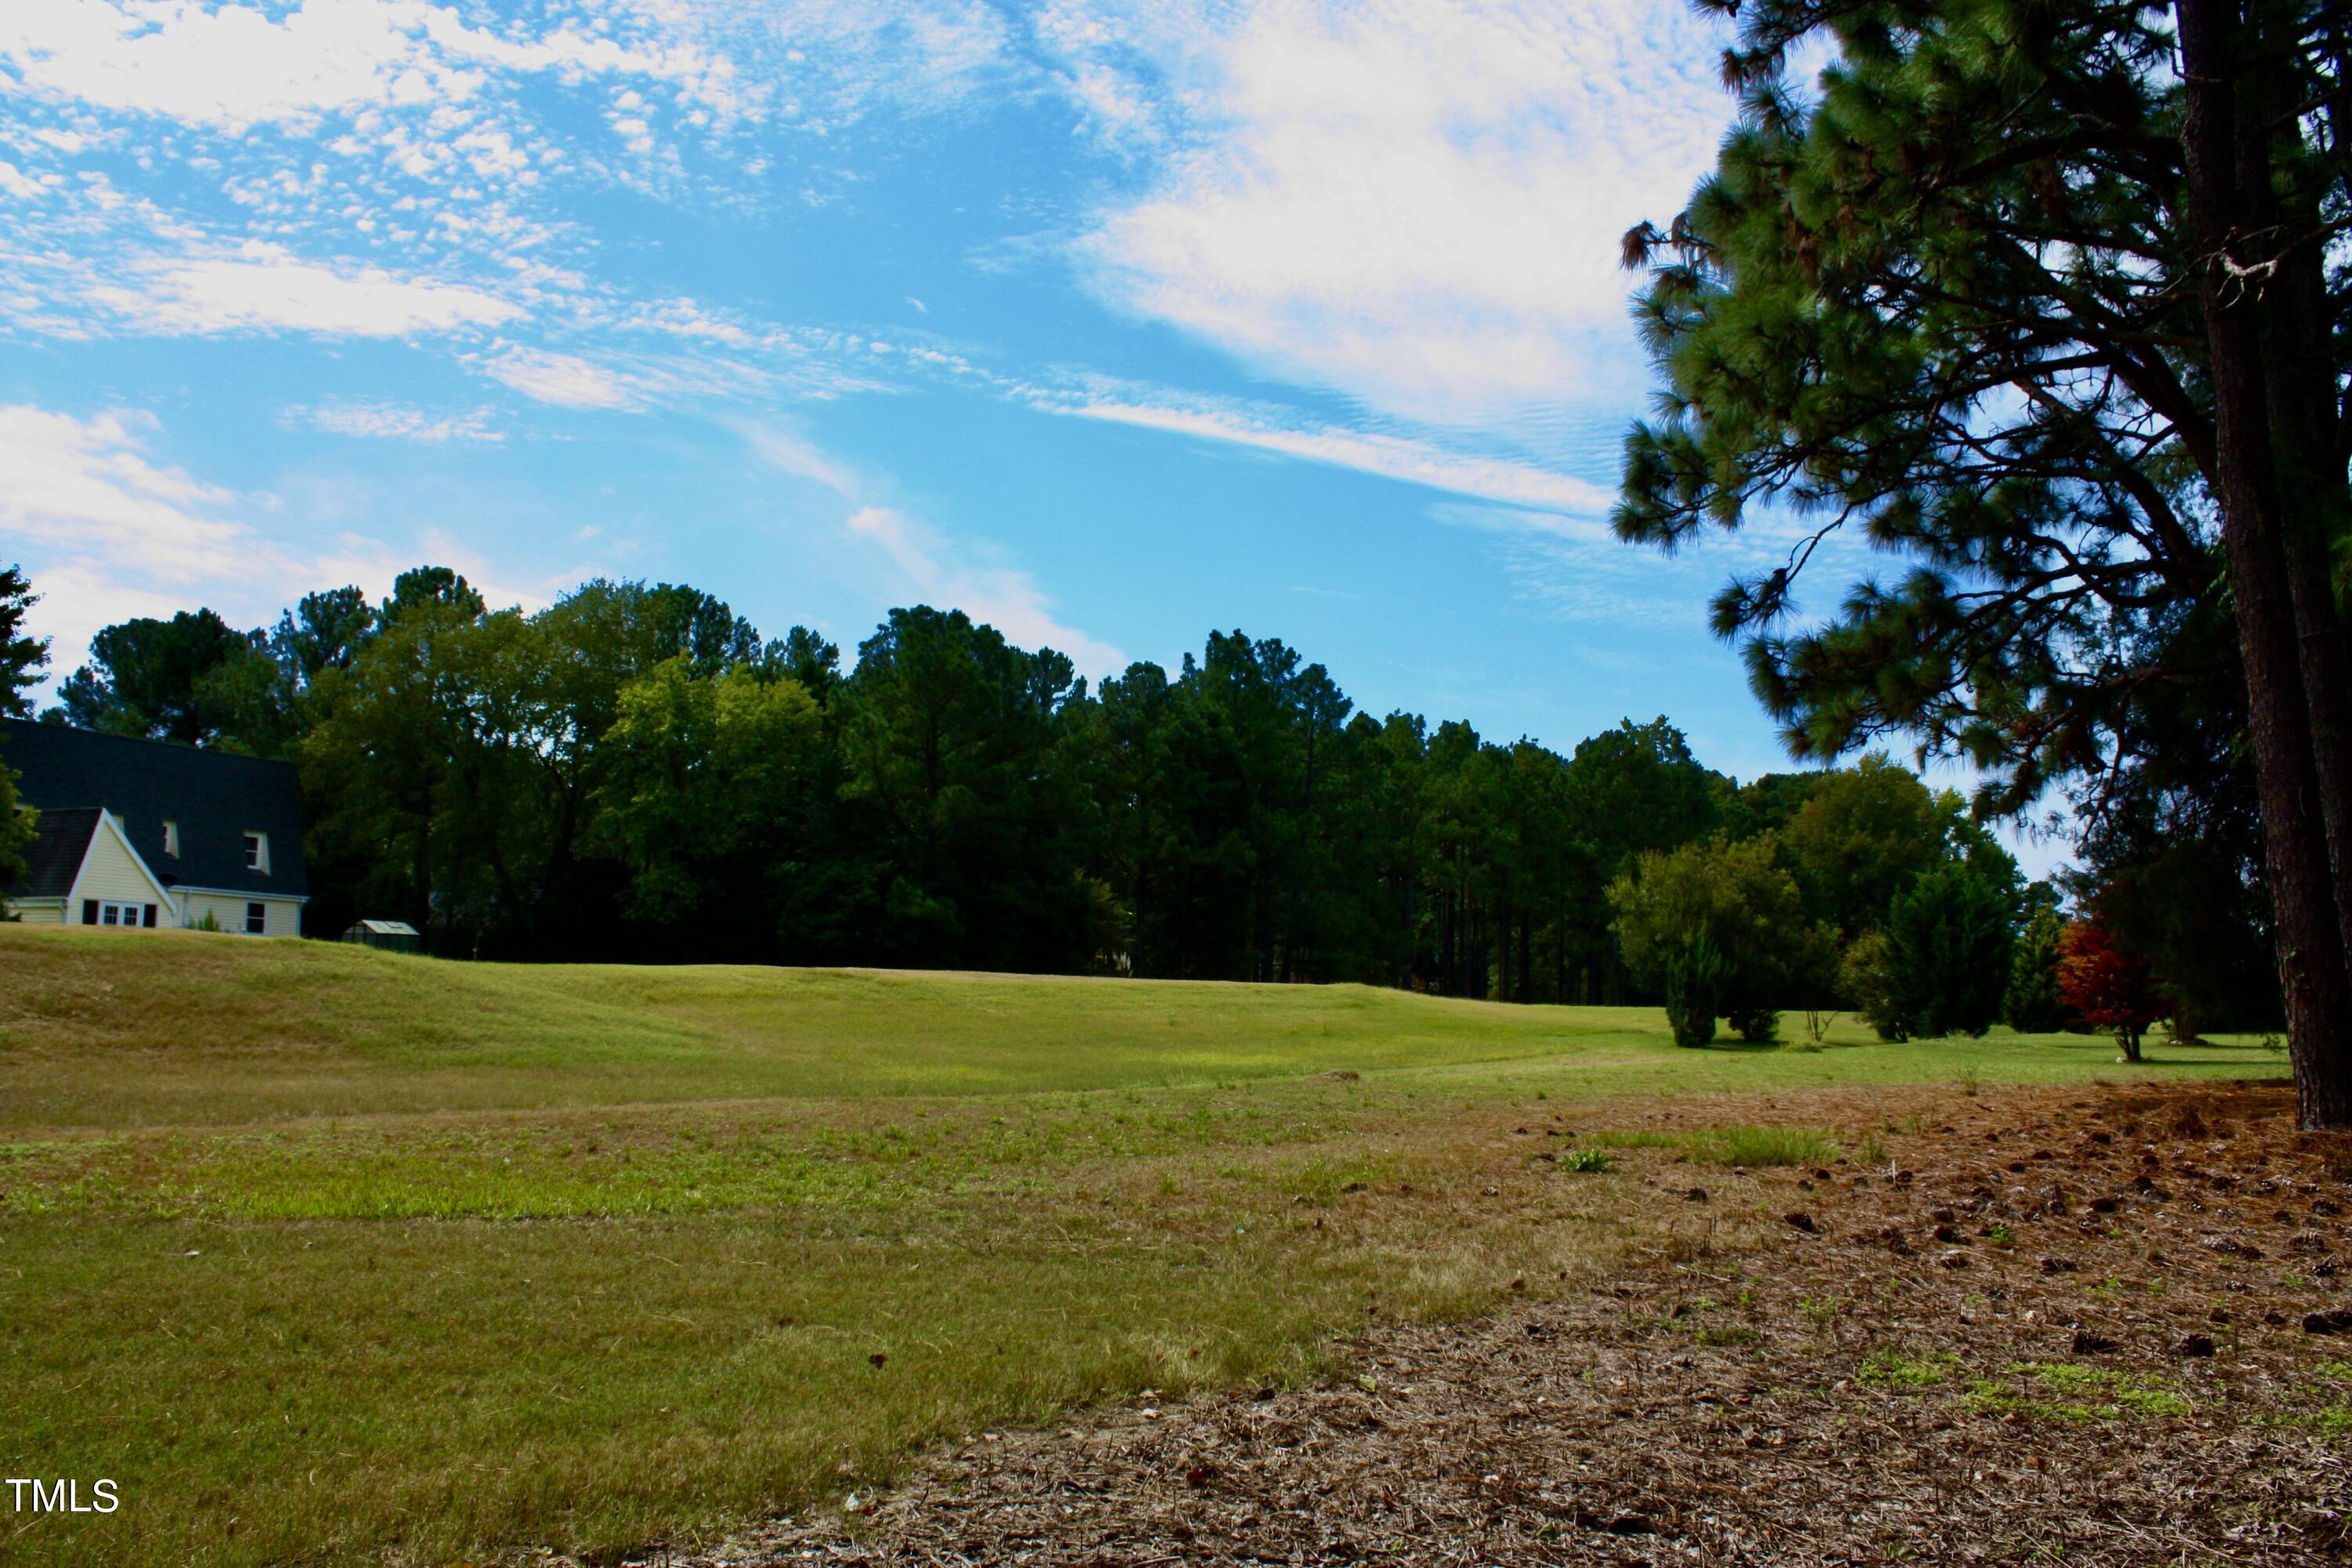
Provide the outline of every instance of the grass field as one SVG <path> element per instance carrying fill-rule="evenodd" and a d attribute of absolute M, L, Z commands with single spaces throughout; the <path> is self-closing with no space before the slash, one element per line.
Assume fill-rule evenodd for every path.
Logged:
<path fill-rule="evenodd" d="M 2066 1036 L 1884 1045 L 1841 1025 L 1827 1049 L 1675 1049 L 1654 1011 L 1505 1007 L 1376 991 L 846 972 L 461 965 L 319 944 L 0 928 L 0 1453 L 7 1475 L 115 1479 L 124 1502 L 111 1516 L 0 1516 L 0 1560 L 102 1563 L 383 1561 L 436 1564 L 538 1542 L 599 1552 L 832 1499 L 879 1479 L 916 1443 L 1144 1390 L 1312 1377 L 1366 1318 L 1474 1311 L 1519 1279 L 1540 1287 L 1612 1258 L 1637 1226 L 1612 1174 L 1570 1175 L 1538 1156 L 1608 1140 L 1555 1141 L 1596 1099 L 1805 1089 L 1808 1086 L 2279 1075 L 2284 1058 L 2253 1040 L 2167 1047 L 2125 1068 L 2105 1039 Z M 1866 1147 L 1871 1127 L 1788 1134 L 1730 1129 L 1690 1145 L 1698 1160 Z"/>

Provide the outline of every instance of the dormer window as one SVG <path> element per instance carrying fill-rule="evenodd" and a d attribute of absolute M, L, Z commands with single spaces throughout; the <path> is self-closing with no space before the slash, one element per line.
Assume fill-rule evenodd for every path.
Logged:
<path fill-rule="evenodd" d="M 181 852 L 178 828 L 175 821 L 165 820 L 163 825 L 163 853 L 168 857 L 178 858 Z"/>
<path fill-rule="evenodd" d="M 266 875 L 269 872 L 268 841 L 266 833 L 247 832 L 244 836 L 246 866 L 248 870 Z"/>

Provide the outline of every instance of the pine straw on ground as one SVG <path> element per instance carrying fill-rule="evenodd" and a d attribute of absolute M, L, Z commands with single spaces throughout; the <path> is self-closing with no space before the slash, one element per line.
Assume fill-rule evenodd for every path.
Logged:
<path fill-rule="evenodd" d="M 1227 1562 L 1591 1564 L 1976 1563 L 2302 1564 L 2352 1561 L 2352 1300 L 2336 1268 L 2352 1240 L 2352 1144 L 2293 1131 L 2289 1093 L 2277 1085 L 1871 1094 L 1851 1091 L 1617 1110 L 1617 1129 L 1665 1133 L 1739 1120 L 1888 1129 L 1882 1142 L 1818 1170 L 1724 1171 L 1668 1146 L 1616 1149 L 1620 1176 L 1556 1178 L 1623 1183 L 1649 1216 L 1645 1239 L 1615 1272 L 1475 1322 L 1368 1330 L 1338 1384 L 1077 1413 L 1062 1429 L 976 1435 L 924 1458 L 893 1490 L 814 1521 L 778 1521 L 710 1552 L 647 1559 L 676 1563 L 1133 1565 Z"/>

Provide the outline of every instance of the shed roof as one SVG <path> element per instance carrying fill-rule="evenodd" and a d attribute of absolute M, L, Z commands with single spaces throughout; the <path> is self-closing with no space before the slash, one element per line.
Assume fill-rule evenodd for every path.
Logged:
<path fill-rule="evenodd" d="M 48 818 L 102 806 L 121 818 L 133 847 L 163 882 L 278 897 L 307 897 L 299 781 L 292 763 L 20 720 L 0 720 L 0 762 L 19 774 L 19 798 Z M 244 837 L 249 831 L 268 836 L 270 870 L 265 874 L 247 868 Z M 177 824 L 178 856 L 163 853 L 165 822 Z"/>
<path fill-rule="evenodd" d="M 351 930 L 364 930 L 373 934 L 387 935 L 415 936 L 419 934 L 414 926 L 405 921 L 369 919 L 362 919 L 354 922 Z"/>

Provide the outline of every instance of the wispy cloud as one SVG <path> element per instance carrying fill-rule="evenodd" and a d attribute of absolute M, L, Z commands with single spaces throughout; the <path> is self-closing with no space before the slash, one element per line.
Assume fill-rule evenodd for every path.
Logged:
<path fill-rule="evenodd" d="M 0 408 L 0 464 L 10 479 L 0 489 L 0 532 L 26 542 L 142 568 L 166 577 L 201 573 L 249 542 L 247 531 L 223 515 L 234 500 L 229 491 L 200 482 L 179 468 L 153 462 L 142 451 L 141 416 L 110 413 L 84 420 L 20 404 Z"/>
<path fill-rule="evenodd" d="M 1649 0 L 1603 0 L 1567 9 L 1511 0 L 1376 0 L 1344 7 L 1272 0 L 1227 25 L 1213 12 L 1186 34 L 1162 34 L 1160 72 L 1194 86 L 1181 99 L 1182 146 L 1140 197 L 1114 204 L 1077 242 L 1077 257 L 1104 297 L 1138 314 L 1175 323 L 1274 375 L 1344 392 L 1377 408 L 1434 424 L 1487 424 L 1529 407 L 1620 391 L 1595 382 L 1599 352 L 1623 346 L 1625 283 L 1614 269 L 1615 237 L 1640 217 L 1669 215 L 1711 156 L 1727 115 L 1704 24 Z"/>
<path fill-rule="evenodd" d="M 493 379 L 540 402 L 574 409 L 621 409 L 637 403 L 639 394 L 623 375 L 579 356 L 524 346 L 506 346 L 481 361 L 480 369 Z"/>
<path fill-rule="evenodd" d="M 1066 401 L 1047 397 L 1038 405 L 1076 416 L 1129 425 L 1276 453 L 1304 460 L 1354 469 L 1434 489 L 1563 512 L 1597 513 L 1605 510 L 1612 497 L 1607 489 L 1531 462 L 1451 449 L 1433 441 L 1239 411 L 1204 399 L 1137 401 L 1114 395 Z"/>
<path fill-rule="evenodd" d="M 52 678 L 62 676 L 81 660 L 90 637 L 107 625 L 135 616 L 169 616 L 202 602 L 243 626 L 264 623 L 290 599 L 312 588 L 351 583 L 381 594 L 414 559 L 382 541 L 355 532 L 305 531 L 293 542 L 255 525 L 275 510 L 275 498 L 209 483 L 154 456 L 155 421 L 143 415 L 106 411 L 86 418 L 27 405 L 0 405 L 0 468 L 10 479 L 0 489 L 0 558 L 23 563 L 41 597 L 31 629 L 53 639 Z M 460 541 L 430 534 L 419 543 L 433 558 L 463 570 L 498 603 L 544 604 L 548 592 L 533 581 L 518 587 Z"/>
<path fill-rule="evenodd" d="M 1127 661 L 1120 650 L 1063 623 L 1053 615 L 1049 601 L 1028 574 L 1013 568 L 973 563 L 930 529 L 891 509 L 868 505 L 857 509 L 843 525 L 853 537 L 870 542 L 887 558 L 916 597 L 943 607 L 961 608 L 974 619 L 995 626 L 1013 642 L 1032 648 L 1049 647 L 1068 656 L 1081 671 L 1097 677 L 1121 669 Z"/>
<path fill-rule="evenodd" d="M 1127 662 L 1119 649 L 1061 620 L 1050 598 L 1029 573 L 1001 558 L 1001 552 L 985 542 L 952 541 L 900 508 L 877 499 L 887 488 L 820 449 L 793 430 L 740 421 L 735 426 L 755 456 L 775 469 L 818 485 L 846 505 L 839 524 L 842 536 L 884 569 L 883 596 L 901 604 L 918 601 L 960 609 L 1027 647 L 1050 647 L 1070 657 L 1083 673 L 1097 677 L 1121 669 Z"/>
<path fill-rule="evenodd" d="M 311 124 L 322 116 L 471 98 L 482 89 L 486 69 L 578 77 L 604 75 L 650 78 L 674 83 L 695 101 L 718 110 L 734 108 L 730 62 L 684 44 L 633 46 L 568 25 L 537 37 L 511 38 L 466 26 L 456 9 L 410 0 L 306 0 L 278 16 L 247 5 L 160 5 L 131 0 L 63 0 L 16 7 L 0 24 L 0 59 L 10 63 L 26 89 L 109 110 L 131 111 L 234 132 L 262 123 Z"/>
<path fill-rule="evenodd" d="M 523 306 L 477 288 L 393 274 L 378 267 L 341 268 L 296 260 L 281 247 L 251 242 L 236 257 L 157 264 L 148 268 L 144 287 L 102 285 L 90 289 L 88 296 L 145 331 L 164 334 L 288 330 L 330 336 L 390 337 L 499 325 L 524 314 Z"/>
<path fill-rule="evenodd" d="M 435 414 L 406 405 L 382 402 L 339 400 L 307 407 L 289 408 L 285 415 L 289 425 L 306 426 L 330 434 L 358 438 L 406 440 L 436 445 L 449 442 L 502 444 L 506 436 L 492 424 L 492 411 L 483 407 L 459 414 Z"/>
<path fill-rule="evenodd" d="M 812 480 L 845 499 L 855 500 L 864 486 L 855 470 L 833 459 L 800 436 L 776 426 L 750 420 L 737 420 L 731 426 L 749 444 L 755 456 L 768 466 L 793 476 Z"/>

